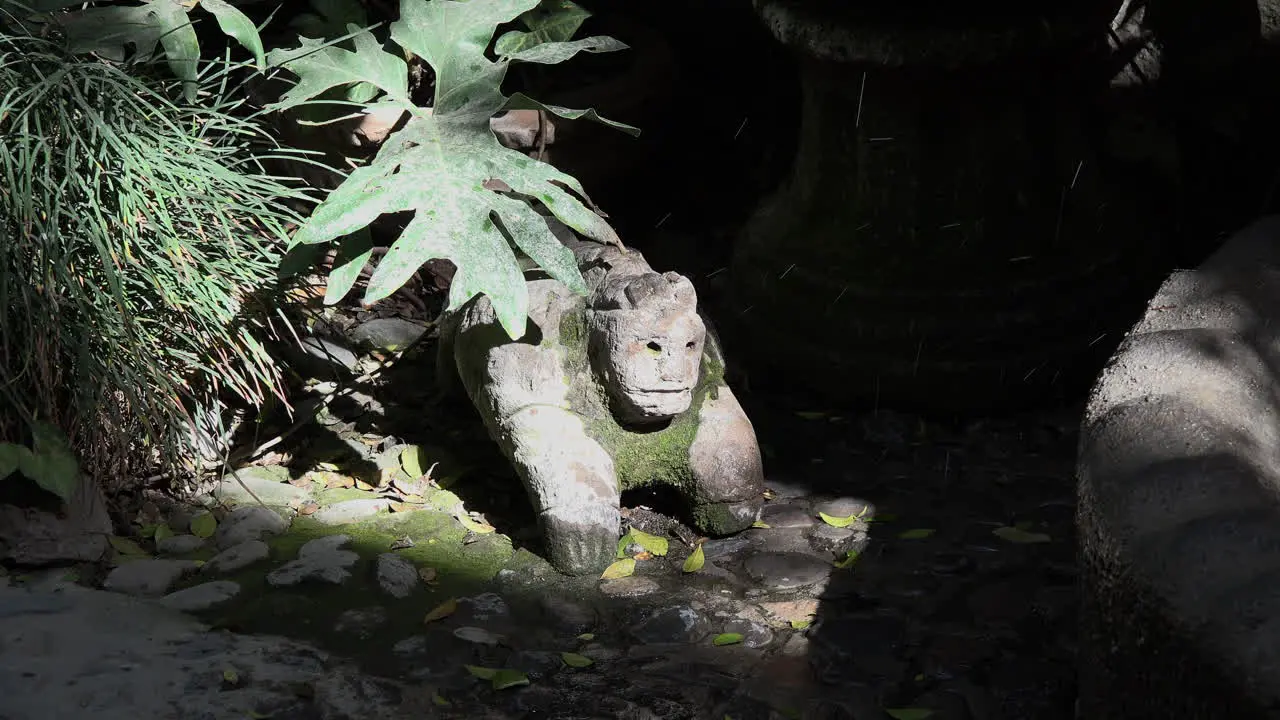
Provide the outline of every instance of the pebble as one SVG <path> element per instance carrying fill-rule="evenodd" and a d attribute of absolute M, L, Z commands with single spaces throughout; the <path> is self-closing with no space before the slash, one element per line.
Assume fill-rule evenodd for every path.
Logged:
<path fill-rule="evenodd" d="M 158 553 L 170 555 L 179 555 L 193 552 L 203 547 L 207 543 L 205 539 L 193 535 L 186 534 L 164 537 L 156 542 Z"/>
<path fill-rule="evenodd" d="M 241 588 L 239 584 L 231 581 L 211 581 L 166 595 L 160 600 L 161 604 L 173 609 L 183 611 L 194 611 L 203 610 L 231 599 L 239 593 Z"/>
<path fill-rule="evenodd" d="M 378 318 L 362 323 L 353 329 L 350 334 L 351 339 L 358 343 L 367 344 L 380 349 L 387 350 L 401 349 L 417 340 L 427 330 L 422 325 L 399 318 Z"/>
<path fill-rule="evenodd" d="M 296 585 L 305 581 L 315 581 L 332 584 L 341 584 L 353 575 L 350 569 L 360 558 L 355 552 L 339 549 L 351 540 L 347 535 L 335 535 L 311 540 L 302 546 L 298 558 L 274 570 L 267 575 L 267 582 L 274 587 L 283 587 Z"/>
<path fill-rule="evenodd" d="M 860 540 L 865 542 L 867 534 L 848 527 L 842 528 L 832 526 L 825 523 L 821 523 L 814 526 L 808 533 L 808 538 L 815 549 L 842 555 L 849 550 Z"/>
<path fill-rule="evenodd" d="M 334 628 L 338 633 L 351 634 L 364 639 L 371 637 L 376 630 L 388 621 L 388 611 L 379 605 L 367 608 L 355 608 L 344 611 L 339 615 L 335 623 Z"/>
<path fill-rule="evenodd" d="M 707 635 L 709 628 L 706 619 L 699 612 L 689 607 L 681 606 L 666 608 L 659 610 L 631 629 L 631 635 L 641 642 L 650 644 L 671 643 L 696 643 Z"/>
<path fill-rule="evenodd" d="M 261 506 L 245 506 L 237 508 L 227 515 L 219 525 L 215 533 L 215 544 L 220 549 L 226 549 L 251 540 L 259 540 L 266 536 L 278 535 L 288 528 L 290 522 L 276 512 Z"/>
<path fill-rule="evenodd" d="M 331 526 L 355 523 L 389 509 L 390 500 L 382 498 L 372 498 L 368 499 L 355 499 L 339 502 L 322 508 L 310 516 L 313 520 L 321 524 Z"/>
<path fill-rule="evenodd" d="M 352 351 L 330 340 L 313 337 L 307 337 L 302 340 L 300 344 L 303 350 L 310 356 L 330 365 L 353 373 L 358 365 L 358 358 Z"/>
<path fill-rule="evenodd" d="M 744 565 L 746 571 L 757 583 L 766 588 L 776 590 L 792 590 L 816 585 L 825 581 L 829 576 L 834 564 L 820 560 L 811 555 L 794 552 L 767 552 L 755 555 L 747 559 Z"/>
<path fill-rule="evenodd" d="M 103 584 L 104 589 L 135 596 L 158 597 L 168 593 L 183 575 L 195 570 L 200 566 L 196 562 L 187 560 L 139 559 L 118 566 L 108 574 Z"/>
<path fill-rule="evenodd" d="M 638 598 L 654 594 L 660 591 L 661 587 L 657 582 L 649 578 L 636 576 L 619 578 L 602 581 L 599 586 L 599 591 L 603 596 L 616 599 L 627 598 Z"/>
<path fill-rule="evenodd" d="M 813 526 L 816 521 L 806 507 L 789 504 L 780 504 L 772 503 L 764 506 L 762 510 L 760 520 L 774 529 L 807 528 Z"/>
<path fill-rule="evenodd" d="M 235 471 L 222 478 L 213 489 L 212 494 L 219 502 L 262 509 L 258 502 L 259 498 L 267 506 L 286 508 L 308 499 L 312 494 L 306 489 L 296 487 L 288 483 L 289 477 L 287 469 L 279 466 L 249 466 Z"/>
<path fill-rule="evenodd" d="M 249 540 L 228 548 L 219 553 L 209 560 L 203 567 L 204 571 L 209 572 L 231 573 L 236 572 L 257 562 L 267 559 L 270 554 L 269 546 L 261 540 Z"/>
<path fill-rule="evenodd" d="M 376 567 L 376 580 L 380 588 L 389 595 L 402 599 L 408 597 L 421 583 L 416 567 L 407 560 L 394 553 L 383 553 L 378 556 Z"/>
<path fill-rule="evenodd" d="M 841 497 L 817 502 L 814 506 L 815 514 L 820 512 L 835 518 L 846 518 L 852 516 L 859 516 L 863 518 L 869 518 L 874 517 L 875 509 L 873 505 L 865 500 L 848 497 Z"/>

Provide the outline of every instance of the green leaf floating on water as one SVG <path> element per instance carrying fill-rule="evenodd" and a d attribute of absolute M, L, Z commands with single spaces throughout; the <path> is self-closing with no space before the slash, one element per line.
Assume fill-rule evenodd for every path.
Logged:
<path fill-rule="evenodd" d="M 933 535 L 936 531 L 935 529 L 927 528 L 918 528 L 902 532 L 898 537 L 901 539 L 911 540 L 928 538 Z"/>
<path fill-rule="evenodd" d="M 495 690 L 501 690 L 518 686 L 529 685 L 530 681 L 525 673 L 521 671 L 513 669 L 502 669 L 496 671 L 491 680 L 492 685 Z"/>
<path fill-rule="evenodd" d="M 683 565 L 683 572 L 688 573 L 695 572 L 701 569 L 705 563 L 705 555 L 701 544 L 698 544 Z"/>
<path fill-rule="evenodd" d="M 1053 540 L 1049 535 L 1041 533 L 1035 533 L 1015 527 L 1006 526 L 994 529 L 992 534 L 1009 542 L 1020 544 L 1029 544 L 1048 543 Z"/>
<path fill-rule="evenodd" d="M 895 720 L 924 720 L 933 716 L 934 712 L 933 710 L 922 708 L 899 708 L 897 709 L 886 709 L 883 711 Z"/>
<path fill-rule="evenodd" d="M 649 534 L 637 529 L 633 528 L 628 532 L 634 542 L 639 545 L 645 550 L 656 556 L 665 556 L 669 548 L 669 541 L 665 538 Z"/>
<path fill-rule="evenodd" d="M 569 652 L 561 652 L 560 655 L 565 664 L 571 667 L 578 668 L 585 668 L 595 663 L 592 659 L 581 654 Z"/>
<path fill-rule="evenodd" d="M 713 645 L 720 646 L 732 645 L 741 643 L 743 639 L 743 635 L 739 633 L 722 633 L 713 638 Z"/>
<path fill-rule="evenodd" d="M 216 530 L 217 526 L 217 521 L 211 512 L 206 511 L 192 517 L 190 524 L 190 528 L 193 535 L 202 538 L 208 538 L 212 536 Z"/>

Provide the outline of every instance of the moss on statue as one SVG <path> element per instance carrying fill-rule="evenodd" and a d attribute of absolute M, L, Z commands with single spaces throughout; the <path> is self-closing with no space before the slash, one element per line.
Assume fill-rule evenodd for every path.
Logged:
<path fill-rule="evenodd" d="M 611 411 L 607 393 L 594 374 L 590 365 L 587 344 L 586 313 L 565 314 L 561 317 L 559 337 L 544 337 L 543 346 L 559 345 L 566 363 L 566 381 L 569 387 L 569 408 L 583 420 L 586 433 L 609 453 L 613 459 L 620 490 L 628 490 L 653 485 L 665 485 L 686 493 L 693 489 L 689 452 L 697 433 L 699 412 L 703 403 L 708 397 L 715 399 L 724 376 L 724 366 L 714 358 L 710 348 L 704 353 L 700 367 L 700 376 L 690 408 L 661 429 L 639 431 L 621 426 Z"/>

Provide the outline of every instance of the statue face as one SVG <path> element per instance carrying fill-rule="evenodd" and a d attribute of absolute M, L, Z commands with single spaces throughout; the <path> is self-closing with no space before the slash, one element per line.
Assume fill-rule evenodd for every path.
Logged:
<path fill-rule="evenodd" d="M 608 391 L 616 413 L 623 422 L 642 423 L 666 420 L 689 409 L 698 380 L 707 327 L 696 312 L 696 296 L 688 280 L 673 273 L 638 277 L 626 287 L 626 296 L 631 300 L 614 309 L 595 310 L 589 323 L 589 351 L 596 373 Z"/>

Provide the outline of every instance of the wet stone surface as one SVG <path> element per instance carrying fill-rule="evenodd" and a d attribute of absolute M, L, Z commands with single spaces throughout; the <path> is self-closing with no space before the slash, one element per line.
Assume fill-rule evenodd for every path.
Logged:
<path fill-rule="evenodd" d="M 513 478 L 502 494 L 486 487 L 471 495 L 413 488 L 432 497 L 413 512 L 379 513 L 342 524 L 246 505 L 225 514 L 209 543 L 185 542 L 207 554 L 204 564 L 171 558 L 134 560 L 106 576 L 105 587 L 214 619 L 222 605 L 251 601 L 256 625 L 221 625 L 237 633 L 278 634 L 314 642 L 420 700 L 409 710 L 380 717 L 498 718 L 887 719 L 886 710 L 913 708 L 936 720 L 1067 720 L 1074 704 L 1075 573 L 1072 510 L 1075 415 L 1069 412 L 978 423 L 939 424 L 889 413 L 839 418 L 755 406 L 751 411 L 765 452 L 771 490 L 758 525 L 732 538 L 699 538 L 660 497 L 624 496 L 626 524 L 668 540 L 667 555 L 651 555 L 633 543 L 625 551 L 635 558 L 634 575 L 612 579 L 561 577 L 536 557 L 536 533 Z M 506 558 L 471 586 L 449 586 L 449 568 L 496 554 Z M 353 489 L 332 490 L 331 473 L 316 480 L 314 515 L 356 500 Z M 373 544 L 359 523 L 414 516 L 430 519 Z M 497 532 L 462 529 L 459 496 L 470 508 L 478 499 Z M 414 558 L 433 544 L 450 548 L 428 568 Z M 696 544 L 703 546 L 704 566 L 690 573 L 682 567 Z M 333 611 L 314 617 L 298 610 L 323 605 Z M 301 526 L 314 534 L 290 540 Z M 377 446 L 363 457 L 377 462 Z"/>

